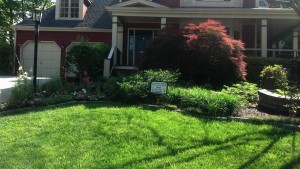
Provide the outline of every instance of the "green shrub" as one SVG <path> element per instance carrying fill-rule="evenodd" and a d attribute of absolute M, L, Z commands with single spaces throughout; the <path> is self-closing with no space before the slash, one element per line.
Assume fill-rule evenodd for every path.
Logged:
<path fill-rule="evenodd" d="M 4 73 L 8 73 L 11 72 L 13 63 L 13 46 L 5 42 L 2 42 L 0 39 L 0 74 Z"/>
<path fill-rule="evenodd" d="M 19 76 L 13 88 L 11 89 L 10 94 L 8 101 L 9 106 L 10 105 L 17 106 L 22 106 L 27 104 L 26 102 L 33 98 L 34 94 L 33 93 L 33 86 L 31 80 L 28 79 L 27 74 L 25 74 Z"/>
<path fill-rule="evenodd" d="M 75 74 L 77 78 L 80 82 L 81 81 L 83 80 L 81 79 L 85 70 L 92 81 L 96 81 L 103 73 L 103 69 L 104 57 L 106 57 L 108 53 L 109 48 L 107 44 L 103 43 L 92 43 L 88 42 L 85 40 L 81 40 L 80 44 L 74 46 L 69 50 L 67 54 L 65 66 L 68 73 L 69 74 Z"/>
<path fill-rule="evenodd" d="M 236 95 L 235 96 L 239 98 L 240 98 L 241 101 L 245 103 L 243 104 L 246 106 L 251 106 L 257 102 L 258 100 L 258 88 L 256 84 L 247 82 L 240 82 L 242 83 L 238 83 L 231 86 L 223 86 L 226 88 L 221 91 L 228 94 Z"/>
<path fill-rule="evenodd" d="M 35 106 L 43 106 L 54 105 L 56 104 L 68 102 L 73 100 L 73 96 L 69 95 L 54 95 L 54 96 L 46 98 L 43 98 L 45 97 L 35 99 Z"/>
<path fill-rule="evenodd" d="M 165 70 L 145 70 L 128 76 L 118 77 L 111 77 L 110 79 L 104 80 L 104 78 L 102 82 L 98 83 L 98 87 L 97 91 L 98 95 L 104 94 L 107 99 L 111 100 L 115 100 L 134 103 L 139 102 L 154 102 L 157 97 L 153 94 L 150 91 L 151 82 L 156 81 L 161 81 L 166 82 L 170 85 L 174 84 L 177 80 L 180 75 L 178 72 L 173 72 Z"/>
<path fill-rule="evenodd" d="M 184 53 L 184 38 L 178 29 L 179 28 L 170 27 L 168 26 L 161 30 L 158 37 L 154 38 L 151 42 L 149 46 L 145 50 L 145 52 L 142 58 L 140 63 L 138 64 L 139 68 L 143 70 L 148 69 L 175 69 L 173 70 L 179 69 L 180 65 L 181 65 L 180 61 L 180 57 L 185 54 Z"/>
<path fill-rule="evenodd" d="M 164 102 L 177 105 L 178 106 L 185 109 L 191 109 L 202 115 L 217 116 L 231 116 L 235 114 L 239 110 L 241 106 L 241 102 L 233 95 L 221 92 L 216 92 L 196 87 L 187 89 L 185 88 L 173 87 L 169 89 L 169 90 L 167 95 L 162 95 L 161 98 Z"/>
<path fill-rule="evenodd" d="M 113 100 L 118 101 L 122 99 L 121 91 L 120 88 L 119 84 L 122 80 L 122 77 L 112 77 L 108 79 L 107 80 L 107 81 L 104 80 L 102 85 L 98 87 L 97 91 L 97 95 L 101 95 L 103 93 L 108 100 Z"/>
<path fill-rule="evenodd" d="M 286 72 L 281 65 L 276 65 L 272 66 L 266 66 L 263 70 L 260 75 L 261 81 L 261 87 L 267 89 L 282 89 L 288 85 L 288 81 Z"/>
<path fill-rule="evenodd" d="M 260 74 L 264 67 L 271 65 L 277 64 L 278 65 L 282 65 L 282 67 L 286 68 L 288 72 L 288 77 L 290 81 L 297 82 L 299 83 L 300 77 L 300 73 L 299 75 L 300 69 L 300 60 L 298 59 L 292 59 L 276 58 L 256 57 L 247 57 L 246 56 L 245 61 L 247 64 L 247 68 L 246 66 L 247 72 L 246 80 L 249 82 L 259 84 L 260 82 Z"/>
<path fill-rule="evenodd" d="M 63 83 L 61 78 L 59 77 L 55 77 L 46 82 L 41 86 L 41 89 L 44 93 L 44 91 L 50 94 L 53 93 L 62 92 L 64 89 Z"/>
<path fill-rule="evenodd" d="M 168 83 L 168 85 L 172 85 L 173 84 L 177 81 L 180 74 L 177 72 L 172 72 L 165 70 L 145 70 L 145 71 L 137 73 L 133 75 L 126 77 L 125 76 L 119 84 L 122 95 L 123 98 L 125 102 L 152 102 L 156 101 L 156 95 L 151 93 L 150 90 L 151 86 L 151 82 L 156 81 L 162 81 Z"/>
<path fill-rule="evenodd" d="M 221 87 L 225 84 L 230 84 L 240 80 L 245 79 L 246 71 L 246 65 L 243 60 L 245 56 L 241 51 L 245 48 L 242 42 L 234 39 L 226 34 L 226 28 L 219 22 L 209 19 L 208 21 L 199 23 L 198 25 L 192 24 L 188 24 L 184 29 L 184 31 L 180 31 L 175 29 L 167 28 L 163 30 L 158 37 L 153 40 L 153 41 L 145 51 L 141 64 L 139 65 L 141 69 L 158 69 L 156 68 L 179 70 L 184 80 L 196 82 L 198 84 L 210 84 L 216 87 Z"/>

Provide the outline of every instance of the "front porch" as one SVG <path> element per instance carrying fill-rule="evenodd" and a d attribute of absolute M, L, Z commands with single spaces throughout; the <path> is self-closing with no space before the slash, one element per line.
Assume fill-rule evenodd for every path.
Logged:
<path fill-rule="evenodd" d="M 297 15 L 293 10 L 281 9 L 223 9 L 217 14 L 214 9 L 205 9 L 197 10 L 190 8 L 178 8 L 146 7 L 128 7 L 112 6 L 107 8 L 112 15 L 112 47 L 109 56 L 105 59 L 104 76 L 109 77 L 113 69 L 137 69 L 138 62 L 143 55 L 143 52 L 153 37 L 158 36 L 159 30 L 167 26 L 171 25 L 176 27 L 180 30 L 189 23 L 198 23 L 207 20 L 208 17 L 219 21 L 226 26 L 229 35 L 244 42 L 246 47 L 245 54 L 249 56 L 276 57 L 288 56 L 292 58 L 298 56 L 298 29 L 300 21 Z M 292 35 L 293 44 L 291 49 L 282 49 L 281 40 L 288 35 Z"/>

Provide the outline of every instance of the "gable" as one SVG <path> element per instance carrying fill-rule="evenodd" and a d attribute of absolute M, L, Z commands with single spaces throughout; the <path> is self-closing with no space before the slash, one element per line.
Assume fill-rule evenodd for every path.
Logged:
<path fill-rule="evenodd" d="M 161 8 L 168 8 L 168 7 L 158 4 L 148 0 L 130 0 L 123 2 L 113 5 L 112 7 L 140 7 Z"/>

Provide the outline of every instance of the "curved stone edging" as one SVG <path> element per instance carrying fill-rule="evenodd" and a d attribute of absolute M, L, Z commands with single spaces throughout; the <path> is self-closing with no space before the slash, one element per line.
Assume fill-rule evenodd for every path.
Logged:
<path fill-rule="evenodd" d="M 258 101 L 259 106 L 261 106 L 272 110 L 278 112 L 288 114 L 289 108 L 288 110 L 288 106 L 287 108 L 289 97 L 287 97 L 277 94 L 265 89 L 261 89 L 258 91 L 259 97 L 259 103 Z M 298 104 L 300 105 L 300 100 L 297 100 Z"/>
<path fill-rule="evenodd" d="M 259 120 L 259 121 L 241 117 L 223 117 L 205 116 L 197 116 L 200 118 L 212 119 L 219 120 L 231 120 L 235 121 L 248 123 L 255 124 L 262 124 L 273 125 L 279 127 L 288 129 L 293 130 L 300 131 L 300 125 L 286 124 L 277 123 L 264 121 L 265 120 Z M 68 102 L 55 104 L 42 107 L 30 107 L 17 109 L 0 112 L 0 116 L 3 115 L 8 114 L 11 112 L 16 111 L 33 110 L 39 108 L 49 108 L 59 106 L 72 104 L 89 103 L 114 103 L 110 101 L 70 101 Z M 154 106 L 152 105 L 146 104 L 142 104 L 140 105 L 147 106 Z M 155 107 L 165 107 L 162 105 L 155 105 Z M 180 110 L 175 110 L 178 112 L 183 112 Z"/>
<path fill-rule="evenodd" d="M 262 120 L 254 120 L 249 118 L 237 117 L 216 117 L 204 116 L 201 118 L 207 118 L 219 120 L 228 120 L 226 121 L 230 120 L 235 121 L 248 123 L 255 124 L 262 124 L 271 125 L 287 129 L 291 130 L 295 130 L 300 132 L 300 125 L 286 124 L 282 123 L 270 122 Z"/>

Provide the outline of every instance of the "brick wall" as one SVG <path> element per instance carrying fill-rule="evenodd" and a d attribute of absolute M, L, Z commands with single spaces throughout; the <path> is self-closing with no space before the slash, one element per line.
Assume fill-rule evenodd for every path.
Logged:
<path fill-rule="evenodd" d="M 246 8 L 255 8 L 255 1 L 257 0 L 243 0 L 243 7 Z"/>
<path fill-rule="evenodd" d="M 57 45 L 61 47 L 61 65 L 65 64 L 64 63 L 65 56 L 66 52 L 66 49 L 72 42 L 77 41 L 78 37 L 81 36 L 88 39 L 91 42 L 103 42 L 108 43 L 110 46 L 112 37 L 111 32 L 66 32 L 52 31 L 54 32 L 48 31 L 40 31 L 39 38 L 40 41 L 53 41 L 57 43 Z M 19 30 L 18 32 L 17 30 L 16 47 L 16 54 L 20 59 L 21 46 L 27 41 L 34 41 L 34 31 L 23 31 Z M 17 70 L 18 63 L 17 65 L 16 63 L 16 67 L 15 69 Z"/>

